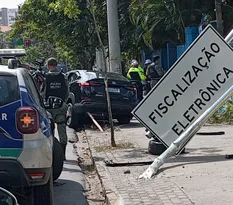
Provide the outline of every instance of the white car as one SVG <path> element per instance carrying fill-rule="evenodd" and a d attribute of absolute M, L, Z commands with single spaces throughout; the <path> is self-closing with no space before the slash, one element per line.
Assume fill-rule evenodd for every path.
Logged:
<path fill-rule="evenodd" d="M 53 205 L 53 180 L 60 176 L 63 166 L 63 154 L 59 143 L 53 135 L 53 124 L 50 115 L 46 110 L 37 88 L 29 71 L 25 69 L 21 68 L 10 69 L 6 66 L 0 65 L 0 183 L 1 187 L 5 188 L 16 196 L 20 205 Z"/>

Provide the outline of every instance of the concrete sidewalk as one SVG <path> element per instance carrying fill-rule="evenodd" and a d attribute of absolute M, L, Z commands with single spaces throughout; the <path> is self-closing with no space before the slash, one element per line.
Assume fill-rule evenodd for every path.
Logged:
<path fill-rule="evenodd" d="M 176 158 L 170 159 L 162 168 L 157 176 L 151 180 L 138 179 L 138 176 L 143 173 L 148 166 L 106 167 L 103 160 L 112 160 L 115 162 L 140 162 L 154 160 L 156 156 L 147 154 L 147 148 L 149 140 L 145 137 L 144 129 L 138 122 L 134 121 L 129 125 L 119 128 L 115 133 L 116 140 L 117 144 L 124 144 L 130 142 L 134 144 L 135 148 L 128 149 L 108 150 L 97 152 L 95 147 L 110 146 L 110 132 L 106 130 L 103 134 L 97 131 L 87 131 L 88 139 L 96 165 L 111 204 L 137 205 L 168 205 L 175 204 L 184 205 L 188 204 L 209 205 L 231 205 L 233 200 L 232 187 L 233 166 L 232 160 L 226 160 L 224 156 L 232 150 L 233 140 L 231 136 L 233 129 L 231 126 L 206 126 L 201 130 L 222 131 L 226 131 L 226 134 L 221 136 L 195 136 L 186 149 L 187 153 Z M 128 174 L 123 173 L 127 170 Z"/>
<path fill-rule="evenodd" d="M 54 204 L 57 205 L 86 205 L 88 204 L 84 193 L 85 185 L 85 177 L 81 169 L 78 164 L 77 157 L 77 155 L 74 151 L 72 143 L 68 143 L 67 146 L 66 157 L 67 159 L 64 164 L 63 171 L 61 175 L 57 181 L 56 181 L 54 189 Z M 67 128 L 67 132 L 68 136 L 69 139 L 73 139 L 75 136 L 74 131 L 71 129 Z"/>

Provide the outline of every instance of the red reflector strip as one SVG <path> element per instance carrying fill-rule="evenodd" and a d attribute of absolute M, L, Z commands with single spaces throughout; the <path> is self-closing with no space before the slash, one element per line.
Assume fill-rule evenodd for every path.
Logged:
<path fill-rule="evenodd" d="M 34 173 L 29 175 L 32 177 L 30 178 L 35 179 L 42 179 L 43 178 L 45 174 L 43 173 Z"/>

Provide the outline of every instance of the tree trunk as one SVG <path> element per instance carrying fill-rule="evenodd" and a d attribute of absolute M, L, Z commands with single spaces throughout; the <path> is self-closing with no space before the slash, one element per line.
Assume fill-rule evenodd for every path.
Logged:
<path fill-rule="evenodd" d="M 105 87 L 107 102 L 108 107 L 109 121 L 111 129 L 111 145 L 112 147 L 116 147 L 116 145 L 114 133 L 114 128 L 112 116 L 111 104 L 108 88 L 108 79 L 106 74 L 105 77 Z"/>
<path fill-rule="evenodd" d="M 94 23 L 96 31 L 96 32 L 104 57 L 105 75 L 105 80 L 104 78 L 105 83 L 105 87 L 106 95 L 108 110 L 109 121 L 111 129 L 111 145 L 112 147 L 116 147 L 116 145 L 114 133 L 114 129 L 112 116 L 111 103 L 109 94 L 108 90 L 108 86 L 107 69 L 106 56 L 107 56 L 105 48 L 101 38 L 97 23 L 93 9 L 91 2 L 88 0 L 93 18 Z"/>

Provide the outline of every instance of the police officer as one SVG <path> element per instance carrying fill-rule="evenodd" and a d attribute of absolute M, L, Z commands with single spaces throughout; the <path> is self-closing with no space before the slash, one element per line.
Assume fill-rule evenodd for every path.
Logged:
<path fill-rule="evenodd" d="M 130 69 L 129 70 L 127 74 L 128 79 L 137 83 L 138 96 L 139 100 L 142 100 L 143 98 L 143 86 L 142 81 L 145 81 L 146 80 L 146 76 L 144 74 L 144 70 L 140 67 L 138 62 L 136 60 L 132 60 Z"/>
<path fill-rule="evenodd" d="M 164 74 L 165 72 L 161 67 L 160 69 L 159 62 L 160 56 L 156 55 L 153 58 L 153 62 L 149 67 L 147 73 L 147 75 L 150 80 L 151 88 L 153 88 L 158 82 Z"/>
<path fill-rule="evenodd" d="M 58 108 L 48 109 L 52 116 L 54 121 L 57 125 L 57 127 L 60 143 L 62 147 L 64 154 L 64 160 L 66 160 L 66 155 L 65 157 L 67 143 L 68 139 L 66 131 L 66 124 L 67 104 L 66 104 L 69 94 L 69 90 L 68 81 L 66 77 L 62 72 L 58 70 L 57 66 L 58 64 L 56 59 L 54 58 L 48 58 L 47 63 L 48 73 L 46 74 L 44 86 L 44 91 L 43 91 L 46 103 L 48 101 L 49 97 L 56 97 L 61 99 L 62 101 L 62 106 Z"/>
<path fill-rule="evenodd" d="M 144 72 L 145 77 L 146 75 L 145 88 L 145 96 L 148 92 L 149 94 L 149 92 L 151 88 L 150 83 L 150 79 L 147 74 L 148 74 L 148 69 L 150 66 L 152 62 L 150 59 L 148 59 L 145 61 Z"/>

